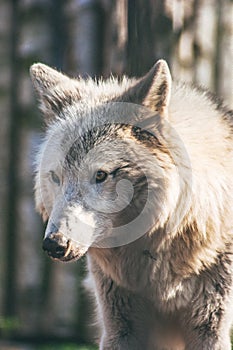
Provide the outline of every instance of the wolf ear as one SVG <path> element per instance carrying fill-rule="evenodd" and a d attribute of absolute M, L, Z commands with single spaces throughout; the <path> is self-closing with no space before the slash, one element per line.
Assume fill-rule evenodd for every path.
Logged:
<path fill-rule="evenodd" d="M 170 100 L 171 89 L 172 81 L 170 71 L 166 61 L 162 60 L 158 60 L 155 64 L 147 74 L 142 78 L 129 90 L 127 94 L 131 102 L 138 103 L 143 105 L 147 107 L 151 110 L 157 112 L 162 115 L 167 114 L 167 108 L 169 104 Z"/>
<path fill-rule="evenodd" d="M 63 109 L 67 106 L 73 104 L 71 103 L 81 98 L 80 97 L 78 89 L 78 82 L 68 77 L 44 64 L 38 63 L 32 65 L 30 69 L 30 73 L 33 85 L 39 99 L 41 109 L 44 115 L 45 121 L 48 125 L 50 121 L 60 114 Z"/>
<path fill-rule="evenodd" d="M 171 88 L 172 82 L 170 71 L 166 61 L 160 59 L 152 68 L 144 78 L 145 82 L 143 83 L 150 85 L 147 93 L 143 102 L 144 105 L 153 111 L 157 111 L 162 114 L 166 112 L 168 106 L 170 101 Z"/>

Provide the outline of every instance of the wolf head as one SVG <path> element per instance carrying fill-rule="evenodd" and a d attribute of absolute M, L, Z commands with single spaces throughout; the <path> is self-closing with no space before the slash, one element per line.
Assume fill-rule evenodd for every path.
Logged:
<path fill-rule="evenodd" d="M 165 225 L 178 202 L 181 184 L 177 159 L 182 148 L 175 131 L 171 129 L 168 122 L 171 81 L 169 69 L 165 61 L 159 60 L 146 75 L 137 81 L 124 78 L 120 82 L 112 79 L 105 82 L 70 78 L 43 64 L 34 64 L 31 68 L 31 77 L 38 96 L 46 127 L 46 134 L 37 158 L 35 189 L 36 208 L 41 214 L 44 220 L 48 220 L 43 246 L 52 258 L 67 261 L 78 259 L 91 247 L 114 247 L 127 244 Z M 172 150 L 164 136 L 166 133 L 177 139 L 176 150 Z"/>

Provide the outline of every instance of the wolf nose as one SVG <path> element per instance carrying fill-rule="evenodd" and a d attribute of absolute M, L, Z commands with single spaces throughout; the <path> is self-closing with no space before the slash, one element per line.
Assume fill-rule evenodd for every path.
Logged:
<path fill-rule="evenodd" d="M 66 256 L 69 248 L 69 242 L 62 234 L 58 233 L 54 233 L 47 237 L 43 240 L 43 247 L 42 245 L 43 250 L 47 252 L 49 256 L 53 257 L 58 259 Z"/>

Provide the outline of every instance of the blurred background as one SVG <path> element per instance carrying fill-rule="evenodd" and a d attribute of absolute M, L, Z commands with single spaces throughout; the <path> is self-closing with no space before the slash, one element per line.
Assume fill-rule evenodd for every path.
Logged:
<path fill-rule="evenodd" d="M 86 326 L 92 322 L 92 306 L 82 288 L 82 280 L 85 273 L 85 258 L 73 264 L 64 264 L 51 262 L 41 249 L 44 228 L 41 219 L 34 211 L 33 192 L 33 161 L 37 147 L 43 134 L 43 122 L 37 107 L 28 72 L 31 64 L 38 61 L 50 65 L 71 75 L 96 76 L 122 75 L 139 76 L 145 73 L 157 59 L 164 58 L 168 61 L 174 78 L 196 83 L 204 86 L 225 99 L 229 106 L 233 106 L 233 3 L 229 0 L 49 0 L 0 0 L 0 256 L 0 350 L 11 349 L 71 349 L 72 345 L 60 347 L 62 343 L 69 344 L 84 344 L 81 349 L 92 349 L 85 344 L 93 344 L 93 330 Z"/>

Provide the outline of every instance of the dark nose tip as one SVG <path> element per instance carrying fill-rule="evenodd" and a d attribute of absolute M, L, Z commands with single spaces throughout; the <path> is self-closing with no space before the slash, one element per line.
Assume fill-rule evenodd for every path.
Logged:
<path fill-rule="evenodd" d="M 47 252 L 49 256 L 59 259 L 65 256 L 69 245 L 68 241 L 62 234 L 58 233 L 53 233 L 55 234 L 52 234 L 48 237 L 43 240 L 43 247 L 42 245 L 43 250 Z"/>

